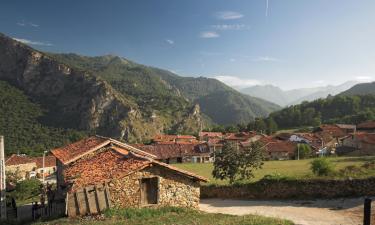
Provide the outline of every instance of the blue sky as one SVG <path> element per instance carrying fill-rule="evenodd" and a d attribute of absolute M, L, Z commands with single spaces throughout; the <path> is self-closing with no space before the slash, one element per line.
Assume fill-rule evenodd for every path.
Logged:
<path fill-rule="evenodd" d="M 0 32 L 27 43 L 40 50 L 55 52 L 72 52 L 84 55 L 116 54 L 137 62 L 170 70 L 184 76 L 195 76 L 215 77 L 231 85 L 243 87 L 255 84 L 273 84 L 285 89 L 337 84 L 350 80 L 368 81 L 375 79 L 375 1 L 371 0 L 209 0 L 152 0 L 74 1 L 70 0 L 58 1 L 43 0 L 33 1 L 4 0 L 0 2 Z"/>

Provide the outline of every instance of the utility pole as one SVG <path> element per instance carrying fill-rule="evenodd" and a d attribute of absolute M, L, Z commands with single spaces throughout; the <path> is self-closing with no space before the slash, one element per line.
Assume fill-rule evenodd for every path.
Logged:
<path fill-rule="evenodd" d="M 300 144 L 298 142 L 297 146 L 298 158 L 299 161 L 300 157 L 300 153 L 299 148 Z"/>
<path fill-rule="evenodd" d="M 48 151 L 44 151 L 43 154 L 43 167 L 42 172 L 43 182 L 43 186 L 45 183 L 45 155 L 47 152 Z"/>
<path fill-rule="evenodd" d="M 4 143 L 4 136 L 0 136 L 0 193 L 0 218 L 4 220 L 7 219 L 6 202 L 6 186 L 5 167 L 5 162 Z"/>

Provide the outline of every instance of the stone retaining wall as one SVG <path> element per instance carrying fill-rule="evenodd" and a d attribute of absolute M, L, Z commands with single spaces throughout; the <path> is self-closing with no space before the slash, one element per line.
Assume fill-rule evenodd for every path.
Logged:
<path fill-rule="evenodd" d="M 364 179 L 330 180 L 264 180 L 254 183 L 241 185 L 223 186 L 201 186 L 201 198 L 224 198 L 233 199 L 237 198 L 246 199 L 298 199 L 321 198 L 330 198 L 364 196 L 375 196 L 375 177 Z"/>

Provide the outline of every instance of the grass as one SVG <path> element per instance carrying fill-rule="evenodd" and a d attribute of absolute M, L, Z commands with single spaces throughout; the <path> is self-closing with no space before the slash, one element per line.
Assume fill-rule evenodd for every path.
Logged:
<path fill-rule="evenodd" d="M 254 172 L 255 177 L 249 180 L 245 181 L 245 183 L 250 182 L 255 182 L 261 179 L 266 175 L 278 173 L 279 174 L 290 178 L 301 179 L 306 179 L 317 178 L 311 171 L 310 164 L 313 159 L 305 159 L 303 160 L 296 160 L 274 161 L 265 161 L 263 166 L 264 167 Z M 200 164 L 194 163 L 187 163 L 183 164 L 174 164 L 174 166 L 200 175 L 205 177 L 209 179 L 209 182 L 206 184 L 212 184 L 223 185 L 228 184 L 228 180 L 215 180 L 212 176 L 213 164 L 211 163 Z M 333 163 L 335 167 L 335 172 L 348 166 L 359 166 L 363 165 L 367 161 L 375 160 L 375 157 L 332 157 L 327 159 Z M 375 169 L 370 169 L 372 170 L 367 170 L 356 177 L 362 177 L 375 176 Z M 337 178 L 345 178 L 343 177 L 334 177 Z"/>
<path fill-rule="evenodd" d="M 213 224 L 220 225 L 292 225 L 292 222 L 285 220 L 252 215 L 240 216 L 221 214 L 204 213 L 199 211 L 189 209 L 170 207 L 156 209 L 151 208 L 133 209 L 112 209 L 105 212 L 104 216 L 100 216 L 95 218 L 90 217 L 75 219 L 64 218 L 46 222 L 38 222 L 34 224 L 38 224 L 61 225 L 74 224 L 90 225 L 119 224 L 146 225 L 150 224 L 157 225 L 166 225 L 170 224 L 177 225 L 209 225 Z"/>

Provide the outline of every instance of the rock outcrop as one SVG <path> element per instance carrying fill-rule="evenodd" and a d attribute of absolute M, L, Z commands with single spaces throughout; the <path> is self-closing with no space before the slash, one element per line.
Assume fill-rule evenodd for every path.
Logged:
<path fill-rule="evenodd" d="M 0 80 L 4 80 L 21 89 L 35 102 L 41 104 L 44 108 L 49 110 L 42 119 L 46 124 L 57 127 L 70 128 L 93 132 L 127 141 L 134 142 L 142 141 L 149 138 L 155 134 L 175 125 L 173 124 L 164 124 L 162 120 L 151 118 L 144 116 L 140 108 L 135 101 L 113 89 L 111 85 L 99 77 L 94 75 L 90 72 L 72 67 L 62 63 L 46 54 L 31 48 L 19 42 L 0 34 Z M 175 121 L 176 125 L 181 121 Z"/>

